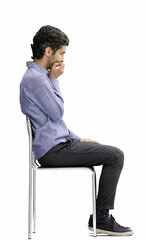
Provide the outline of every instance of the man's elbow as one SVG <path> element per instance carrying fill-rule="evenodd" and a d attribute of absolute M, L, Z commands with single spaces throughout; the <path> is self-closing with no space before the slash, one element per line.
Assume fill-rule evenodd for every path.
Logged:
<path fill-rule="evenodd" d="M 62 108 L 61 108 L 53 114 L 51 118 L 53 121 L 58 121 L 62 119 L 64 113 L 64 109 Z"/>

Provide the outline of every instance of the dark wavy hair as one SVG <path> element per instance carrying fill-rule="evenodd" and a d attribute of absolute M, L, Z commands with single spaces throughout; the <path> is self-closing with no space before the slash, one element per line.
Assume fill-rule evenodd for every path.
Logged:
<path fill-rule="evenodd" d="M 60 45 L 64 45 L 68 46 L 69 44 L 69 39 L 66 34 L 61 31 L 60 29 L 53 27 L 49 25 L 48 25 L 41 27 L 34 37 L 33 40 L 33 44 L 31 44 L 31 47 L 33 55 L 31 58 L 33 59 L 38 58 L 36 59 L 40 59 L 43 57 L 46 47 L 50 47 L 52 49 L 53 53 L 53 54 L 62 46 Z"/>

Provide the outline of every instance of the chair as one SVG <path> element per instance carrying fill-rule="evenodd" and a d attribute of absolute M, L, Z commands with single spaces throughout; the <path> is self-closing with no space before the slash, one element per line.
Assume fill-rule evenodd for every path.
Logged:
<path fill-rule="evenodd" d="M 29 193 L 28 212 L 28 239 L 31 239 L 32 235 L 32 223 L 33 225 L 33 233 L 35 233 L 36 229 L 36 171 L 41 170 L 50 170 L 52 169 L 59 170 L 59 169 L 64 170 L 75 169 L 73 170 L 80 169 L 86 169 L 91 171 L 92 173 L 92 192 L 93 212 L 93 235 L 95 238 L 96 234 L 96 173 L 94 167 L 53 167 L 45 168 L 41 167 L 39 163 L 38 163 L 32 150 L 32 131 L 31 122 L 29 116 L 26 116 L 26 120 L 28 133 L 29 137 Z M 33 219 L 32 217 L 33 215 Z"/>

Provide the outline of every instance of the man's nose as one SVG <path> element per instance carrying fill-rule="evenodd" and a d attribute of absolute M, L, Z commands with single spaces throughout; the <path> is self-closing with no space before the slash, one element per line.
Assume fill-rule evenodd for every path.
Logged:
<path fill-rule="evenodd" d="M 61 62 L 64 62 L 64 55 L 61 59 Z"/>

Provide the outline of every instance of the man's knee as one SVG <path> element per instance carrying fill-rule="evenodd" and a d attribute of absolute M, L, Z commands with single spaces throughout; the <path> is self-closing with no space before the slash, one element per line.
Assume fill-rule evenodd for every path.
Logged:
<path fill-rule="evenodd" d="M 124 162 L 124 154 L 122 150 L 118 149 L 117 148 L 116 155 L 116 161 L 117 165 L 121 170 L 123 168 Z"/>

